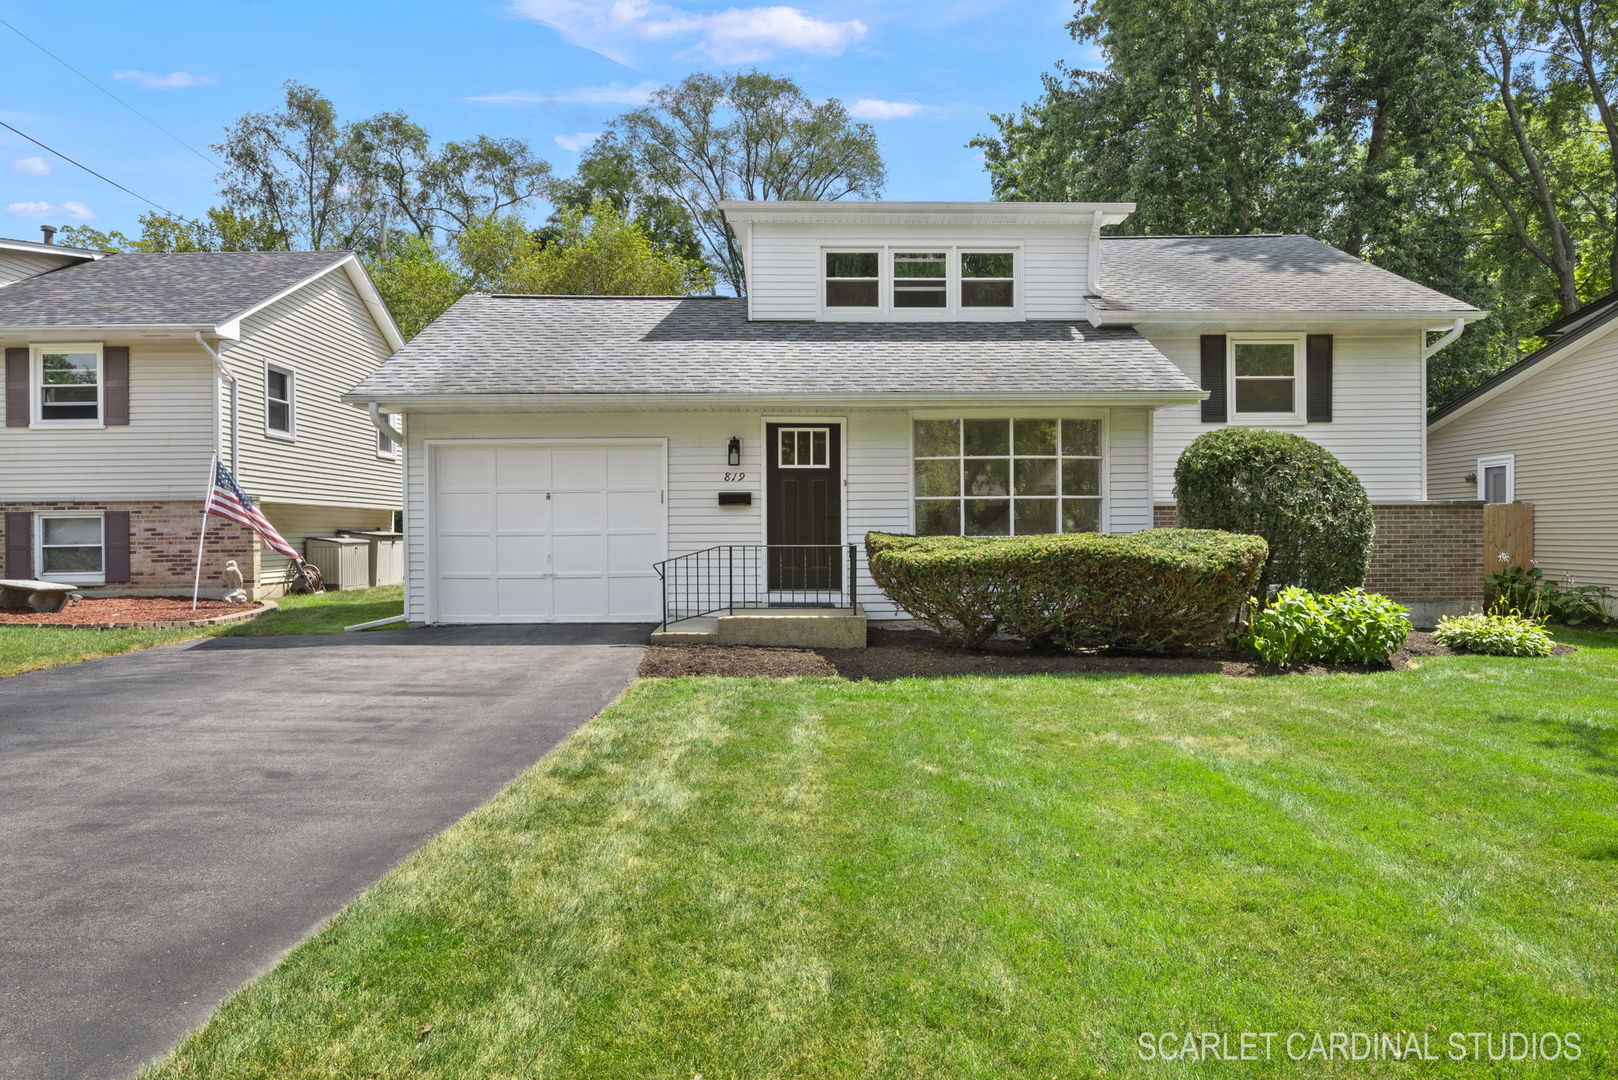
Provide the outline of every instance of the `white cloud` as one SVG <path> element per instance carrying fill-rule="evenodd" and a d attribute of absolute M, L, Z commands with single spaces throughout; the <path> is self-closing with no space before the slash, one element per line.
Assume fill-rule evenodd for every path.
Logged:
<path fill-rule="evenodd" d="M 616 82 L 600 86 L 554 91 L 510 91 L 469 97 L 461 100 L 477 103 L 525 105 L 568 105 L 575 104 L 590 105 L 637 106 L 644 105 L 661 85 L 654 81 L 645 81 L 632 87 Z"/>
<path fill-rule="evenodd" d="M 63 218 L 78 221 L 87 221 L 96 217 L 95 213 L 82 202 L 67 200 L 59 204 L 40 201 L 11 202 L 6 208 L 10 213 L 16 216 L 40 219 L 51 218 Z"/>
<path fill-rule="evenodd" d="M 115 72 L 113 77 L 120 80 L 131 81 L 144 89 L 175 89 L 217 84 L 217 79 L 212 76 L 184 71 L 175 71 L 165 75 L 132 69 Z"/>
<path fill-rule="evenodd" d="M 44 158 L 39 156 L 29 156 L 18 159 L 11 164 L 10 171 L 20 175 L 39 177 L 49 175 L 51 168 Z"/>
<path fill-rule="evenodd" d="M 578 152 L 591 144 L 600 136 L 601 132 L 581 132 L 571 135 L 560 135 L 554 136 L 555 143 L 564 150 L 572 152 Z"/>
<path fill-rule="evenodd" d="M 924 106 L 914 103 L 865 98 L 857 100 L 848 106 L 849 114 L 856 119 L 876 121 L 913 118 L 924 112 Z"/>
<path fill-rule="evenodd" d="M 750 63 L 766 60 L 781 52 L 795 51 L 834 56 L 864 37 L 868 29 L 860 20 L 830 21 L 813 17 L 798 8 L 780 5 L 727 9 L 719 12 L 695 14 L 654 0 L 613 0 L 608 4 L 585 0 L 510 0 L 510 9 L 518 15 L 555 28 L 566 41 L 626 64 L 635 46 L 650 42 L 694 39 L 681 56 L 701 56 L 719 63 Z"/>

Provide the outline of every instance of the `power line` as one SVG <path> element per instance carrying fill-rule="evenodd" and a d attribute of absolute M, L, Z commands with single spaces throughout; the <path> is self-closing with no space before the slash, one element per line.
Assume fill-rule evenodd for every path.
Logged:
<path fill-rule="evenodd" d="M 198 223 L 175 213 L 135 191 L 25 133 L 1 119 L 0 126 L 10 131 L 63 160 L 153 207 L 171 217 L 194 224 Z"/>
<path fill-rule="evenodd" d="M 65 60 L 1 17 L 0 24 L 11 30 L 26 41 L 111 99 L 203 160 L 223 168 L 222 163 L 194 147 L 74 67 Z"/>

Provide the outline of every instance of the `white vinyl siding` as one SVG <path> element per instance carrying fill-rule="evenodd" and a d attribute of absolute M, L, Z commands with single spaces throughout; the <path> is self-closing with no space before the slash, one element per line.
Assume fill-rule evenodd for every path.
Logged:
<path fill-rule="evenodd" d="M 1423 468 L 1426 425 L 1423 369 L 1418 334 L 1361 334 L 1338 332 L 1333 334 L 1333 418 L 1332 422 L 1278 424 L 1277 428 L 1306 436 L 1329 450 L 1360 478 L 1373 502 L 1411 501 L 1425 498 Z M 1180 453 L 1198 436 L 1218 426 L 1200 421 L 1200 406 L 1194 404 L 1158 409 L 1153 434 L 1153 486 L 1156 503 L 1173 502 L 1173 472 Z M 1200 333 L 1142 328 L 1143 335 L 1193 380 L 1200 383 Z"/>
<path fill-rule="evenodd" d="M 243 485 L 254 498 L 280 503 L 388 508 L 398 506 L 400 465 L 394 460 L 377 456 L 377 431 L 363 409 L 342 402 L 339 397 L 368 376 L 389 354 L 388 347 L 343 271 L 339 268 L 242 321 L 242 341 L 225 345 L 221 355 L 240 380 L 240 454 Z M 294 372 L 295 441 L 266 432 L 265 371 L 272 366 Z"/>
<path fill-rule="evenodd" d="M 1477 499 L 1479 459 L 1511 454 L 1514 499 L 1534 505 L 1534 559 L 1547 578 L 1605 585 L 1618 593 L 1618 412 L 1618 322 L 1587 340 L 1569 345 L 1569 352 L 1513 379 L 1490 398 L 1434 427 L 1430 432 L 1428 492 L 1433 499 Z"/>
<path fill-rule="evenodd" d="M 208 463 L 212 448 L 214 365 L 195 344 L 175 342 L 145 343 L 110 338 L 108 344 L 130 344 L 129 401 L 130 424 L 124 426 L 0 428 L 0 497 L 8 501 L 201 499 L 209 483 Z"/>
<path fill-rule="evenodd" d="M 1082 318 L 1088 265 L 1089 228 L 1076 225 L 922 225 L 810 223 L 796 224 L 761 222 L 753 224 L 749 267 L 751 318 L 762 320 L 811 320 L 838 317 L 836 309 L 822 313 L 825 250 L 951 251 L 956 246 L 976 251 L 1013 251 L 1019 253 L 1017 291 L 1021 300 L 1020 317 L 1031 319 Z M 969 308 L 949 318 L 1005 319 L 1011 313 L 1007 308 Z M 923 318 L 925 308 L 910 315 Z M 845 309 L 856 316 L 860 309 Z"/>
<path fill-rule="evenodd" d="M 70 256 L 14 251 L 0 251 L 0 287 L 81 261 Z"/>
<path fill-rule="evenodd" d="M 668 551 L 673 556 L 715 545 L 764 543 L 764 457 L 775 449 L 763 443 L 765 421 L 792 423 L 819 415 L 843 421 L 845 542 L 861 543 L 867 531 L 907 532 L 912 529 L 911 412 L 907 410 L 805 410 L 784 405 L 781 409 L 594 413 L 521 413 L 410 414 L 406 426 L 407 613 L 412 622 L 427 621 L 426 440 L 442 446 L 446 440 L 662 438 L 668 443 L 667 513 Z M 1108 530 L 1134 531 L 1150 525 L 1151 501 L 1147 485 L 1148 409 L 1114 409 L 1108 417 Z M 904 617 L 869 580 L 862 553 L 859 595 L 874 620 Z M 751 491 L 750 506 L 717 506 L 719 491 Z M 732 436 L 741 440 L 741 465 L 729 466 L 726 449 Z M 1048 412 L 1070 412 L 1055 404 Z"/>

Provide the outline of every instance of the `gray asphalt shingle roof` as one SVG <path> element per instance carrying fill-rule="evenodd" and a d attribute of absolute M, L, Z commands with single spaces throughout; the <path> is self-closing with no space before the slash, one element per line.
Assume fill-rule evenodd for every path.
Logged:
<path fill-rule="evenodd" d="M 0 288 L 0 326 L 35 327 L 121 325 L 213 325 L 230 318 L 350 256 L 348 251 L 316 252 L 218 252 L 117 254 L 47 272 Z"/>
<path fill-rule="evenodd" d="M 464 297 L 350 393 L 359 398 L 452 394 L 660 394 L 1005 393 L 1095 394 L 1197 391 L 1196 385 L 1139 334 L 1129 329 L 1096 329 L 1083 322 L 926 323 L 824 323 L 747 321 L 745 300 L 726 297 L 535 297 L 474 294 Z"/>
<path fill-rule="evenodd" d="M 1101 283 L 1106 300 L 1096 305 L 1104 311 L 1138 311 L 1367 312 L 1468 313 L 1477 308 L 1377 267 L 1306 235 L 1260 235 L 1181 237 L 1103 237 Z"/>

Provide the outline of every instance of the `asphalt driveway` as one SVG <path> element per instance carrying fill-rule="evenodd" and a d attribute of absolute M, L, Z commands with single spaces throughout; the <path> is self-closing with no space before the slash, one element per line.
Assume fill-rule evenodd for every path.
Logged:
<path fill-rule="evenodd" d="M 615 697 L 632 678 L 649 628 L 622 626 L 440 628 L 326 637 L 218 638 L 0 679 L 0 1076 L 19 1079 L 124 1077 L 164 1050 L 238 986 L 265 968 L 420 843 L 482 802 Z"/>

